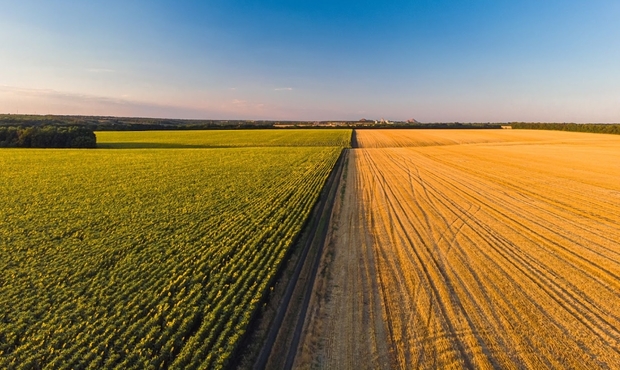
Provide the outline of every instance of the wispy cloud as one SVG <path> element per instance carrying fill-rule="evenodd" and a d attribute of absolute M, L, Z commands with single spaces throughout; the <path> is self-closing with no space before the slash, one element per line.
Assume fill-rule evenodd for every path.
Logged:
<path fill-rule="evenodd" d="M 294 109 L 272 104 L 268 102 L 242 98 L 218 100 L 213 98 L 195 101 L 190 104 L 171 103 L 169 98 L 165 103 L 154 101 L 136 100 L 133 94 L 120 94 L 116 97 L 110 97 L 61 91 L 52 89 L 37 89 L 9 86 L 0 84 L 0 113 L 82 115 L 152 117 L 159 117 L 197 119 L 282 119 L 291 120 L 305 118 L 313 120 L 318 119 L 329 119 L 342 116 L 342 112 L 311 109 Z"/>
<path fill-rule="evenodd" d="M 273 90 L 278 91 L 291 91 L 294 89 L 291 87 L 279 87 L 281 88 L 276 88 Z"/>
<path fill-rule="evenodd" d="M 92 73 L 112 73 L 116 72 L 115 70 L 106 68 L 87 68 L 86 71 Z"/>
<path fill-rule="evenodd" d="M 261 110 L 265 107 L 265 103 L 250 102 L 246 100 L 235 99 L 230 102 L 231 105 L 226 105 L 226 104 L 221 107 L 226 108 L 230 108 L 234 109 L 238 111 L 252 111 Z"/>
<path fill-rule="evenodd" d="M 229 118 L 229 110 L 222 110 L 215 108 L 210 104 L 187 106 L 135 100 L 131 99 L 129 95 L 122 95 L 118 98 L 67 92 L 50 89 L 34 89 L 0 85 L 0 113 L 53 114 L 119 116 L 163 117 L 182 118 Z"/>

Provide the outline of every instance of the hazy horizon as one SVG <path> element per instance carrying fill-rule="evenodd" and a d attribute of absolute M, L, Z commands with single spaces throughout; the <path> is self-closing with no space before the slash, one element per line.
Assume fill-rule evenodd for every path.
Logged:
<path fill-rule="evenodd" d="M 479 0 L 464 3 L 455 0 L 433 1 L 356 2 L 352 1 L 189 1 L 181 4 L 170 1 L 23 1 L 17 2 L 1 1 L 0 40 L 5 50 L 0 57 L 0 113 L 119 116 L 194 119 L 325 120 L 389 119 L 402 121 L 413 118 L 422 122 L 620 122 L 620 52 L 616 40 L 620 39 L 620 3 L 612 1 L 579 2 L 574 0 L 538 2 L 529 0 L 516 2 Z"/>

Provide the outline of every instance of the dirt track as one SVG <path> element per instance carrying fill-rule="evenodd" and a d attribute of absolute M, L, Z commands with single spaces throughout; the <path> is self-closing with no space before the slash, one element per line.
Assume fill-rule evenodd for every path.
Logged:
<path fill-rule="evenodd" d="M 533 368 L 615 368 L 620 362 L 620 136 L 540 131 L 369 131 L 357 130 L 357 140 L 362 149 L 352 149 L 340 204 L 336 204 L 331 233 L 325 250 L 322 275 L 318 278 L 304 336 L 295 363 L 296 368 Z"/>

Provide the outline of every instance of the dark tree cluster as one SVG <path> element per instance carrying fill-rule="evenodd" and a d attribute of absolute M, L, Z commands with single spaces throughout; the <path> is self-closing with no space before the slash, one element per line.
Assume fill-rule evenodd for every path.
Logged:
<path fill-rule="evenodd" d="M 127 117 L 81 116 L 32 115 L 18 115 L 0 114 L 0 126 L 80 126 L 87 127 L 95 131 L 136 131 L 159 130 L 197 130 L 220 129 L 241 129 L 264 128 L 272 128 L 277 121 L 231 120 L 195 120 Z"/>
<path fill-rule="evenodd" d="M 9 126 L 0 126 L 0 147 L 42 148 L 96 148 L 96 136 L 93 130 L 85 127 L 75 126 L 33 126 L 29 127 Z"/>
<path fill-rule="evenodd" d="M 552 130 L 569 131 L 584 132 L 597 133 L 616 134 L 620 134 L 620 124 L 587 124 L 565 123 L 528 123 L 519 122 L 515 123 L 511 123 L 512 129 L 529 129 Z"/>

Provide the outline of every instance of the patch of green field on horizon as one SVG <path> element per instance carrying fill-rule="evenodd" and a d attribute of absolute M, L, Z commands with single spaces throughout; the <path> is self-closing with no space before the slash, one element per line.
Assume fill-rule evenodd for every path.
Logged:
<path fill-rule="evenodd" d="M 96 131 L 98 148 L 190 148 L 237 147 L 324 146 L 350 147 L 351 129 L 254 129 L 252 130 L 213 130 L 137 131 Z"/>

